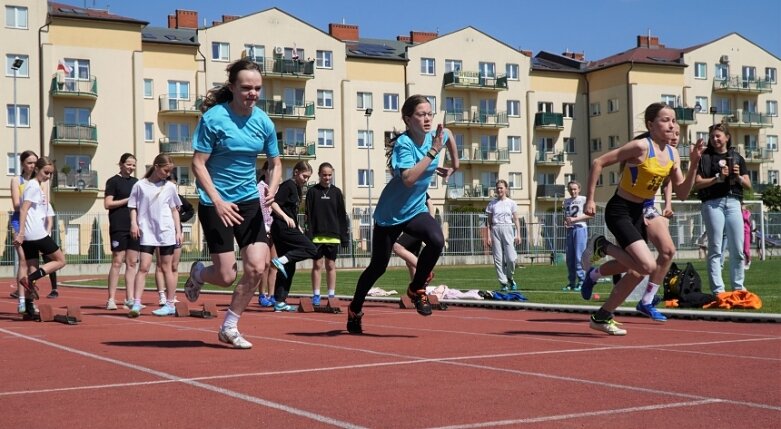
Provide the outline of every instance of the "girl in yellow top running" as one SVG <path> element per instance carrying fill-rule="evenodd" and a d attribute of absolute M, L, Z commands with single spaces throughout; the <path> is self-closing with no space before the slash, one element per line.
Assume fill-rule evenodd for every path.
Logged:
<path fill-rule="evenodd" d="M 584 209 L 585 214 L 594 216 L 596 211 L 594 199 L 596 184 L 604 167 L 618 163 L 624 163 L 621 180 L 615 194 L 605 207 L 605 223 L 618 242 L 612 245 L 604 236 L 591 237 L 582 257 L 582 263 L 587 272 L 581 291 L 582 297 L 590 299 L 594 284 L 601 275 L 626 274 L 616 285 L 607 301 L 591 318 L 590 327 L 613 335 L 626 335 L 626 330 L 620 328 L 613 318 L 613 311 L 623 302 L 644 276 L 653 274 L 657 269 L 657 263 L 646 242 L 645 213 L 650 211 L 646 202 L 653 199 L 662 183 L 668 178 L 679 199 L 686 199 L 693 185 L 697 169 L 689 168 L 685 178 L 680 170 L 680 160 L 677 150 L 667 143 L 675 138 L 676 112 L 664 103 L 653 103 L 646 108 L 644 118 L 648 132 L 592 161 L 587 190 L 587 199 Z M 691 165 L 697 165 L 704 148 L 703 140 L 699 140 L 690 152 Z M 590 265 L 607 255 L 612 256 L 612 260 L 597 268 Z"/>

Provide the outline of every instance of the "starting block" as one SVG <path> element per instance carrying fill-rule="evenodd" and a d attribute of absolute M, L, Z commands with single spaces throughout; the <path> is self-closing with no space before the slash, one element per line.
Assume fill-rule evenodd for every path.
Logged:
<path fill-rule="evenodd" d="M 446 310 L 448 306 L 444 303 L 440 302 L 438 296 L 429 293 L 428 297 L 429 303 L 434 310 Z M 399 307 L 402 309 L 415 309 L 415 306 L 410 297 L 406 293 L 400 296 Z"/>
<path fill-rule="evenodd" d="M 57 314 L 50 304 L 40 304 L 39 309 L 38 320 L 42 322 L 57 322 L 70 325 L 75 325 L 82 322 L 82 314 L 79 306 L 72 305 L 66 306 L 66 314 Z"/>
<path fill-rule="evenodd" d="M 25 303 L 25 313 L 23 313 L 23 320 L 28 321 L 41 321 L 40 312 L 36 310 L 32 299 L 28 299 Z"/>
<path fill-rule="evenodd" d="M 323 298 L 321 301 L 321 305 L 316 306 L 312 304 L 312 301 L 310 297 L 302 297 L 298 307 L 298 311 L 304 313 L 310 312 L 333 313 L 341 313 L 341 307 L 337 298 Z"/>
<path fill-rule="evenodd" d="M 216 317 L 218 311 L 215 303 L 204 303 L 201 310 L 190 310 L 186 302 L 181 301 L 175 303 L 176 317 L 195 317 L 199 318 L 210 319 Z"/>

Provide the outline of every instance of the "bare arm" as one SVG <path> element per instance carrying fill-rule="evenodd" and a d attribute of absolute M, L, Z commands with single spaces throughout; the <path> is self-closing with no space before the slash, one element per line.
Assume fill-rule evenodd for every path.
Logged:
<path fill-rule="evenodd" d="M 11 200 L 14 212 L 19 211 L 20 207 L 21 196 L 19 188 L 19 177 L 15 177 L 11 179 L 10 187 L 11 195 Z"/>
<path fill-rule="evenodd" d="M 673 175 L 671 183 L 678 199 L 682 201 L 688 198 L 690 192 L 695 183 L 697 175 L 697 169 L 694 165 L 698 165 L 705 148 L 703 139 L 699 139 L 690 152 L 690 167 L 687 171 L 685 179 L 679 169 L 679 156 L 677 151 L 675 151 L 675 164 L 673 168 Z"/>
<path fill-rule="evenodd" d="M 15 245 L 20 245 L 23 243 L 24 239 L 27 215 L 29 210 L 32 205 L 32 201 L 25 201 L 21 203 L 20 212 L 20 221 L 19 231 L 14 242 Z"/>
<path fill-rule="evenodd" d="M 513 220 L 515 227 L 515 232 L 514 241 L 515 245 L 520 245 L 521 241 L 520 230 L 521 232 L 519 217 L 517 211 L 513 213 Z"/>
<path fill-rule="evenodd" d="M 216 189 L 209 173 L 205 165 L 207 160 L 210 158 L 210 154 L 196 151 L 193 156 L 192 163 L 192 167 L 193 173 L 201 187 L 211 200 L 216 210 L 218 216 L 225 226 L 232 226 L 241 223 L 243 219 L 238 212 L 238 206 L 232 203 L 226 202 L 222 199 Z"/>
<path fill-rule="evenodd" d="M 271 204 L 274 200 L 276 193 L 281 182 L 282 169 L 281 165 L 281 161 L 279 157 L 275 157 L 273 158 L 267 158 L 268 162 L 268 169 L 266 174 L 268 186 L 268 192 L 265 198 L 266 204 Z"/>

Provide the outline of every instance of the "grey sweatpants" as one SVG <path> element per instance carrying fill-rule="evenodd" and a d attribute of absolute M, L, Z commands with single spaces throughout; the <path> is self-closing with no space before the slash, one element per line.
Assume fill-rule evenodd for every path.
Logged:
<path fill-rule="evenodd" d="M 492 252 L 498 280 L 503 285 L 507 285 L 513 278 L 517 254 L 515 248 L 514 241 L 515 229 L 513 224 L 496 224 L 491 227 Z"/>

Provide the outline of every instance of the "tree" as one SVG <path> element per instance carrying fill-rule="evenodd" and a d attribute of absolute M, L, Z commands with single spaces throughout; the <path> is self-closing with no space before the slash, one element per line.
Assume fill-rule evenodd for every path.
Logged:
<path fill-rule="evenodd" d="M 762 194 L 762 200 L 765 206 L 767 206 L 770 211 L 778 212 L 781 211 L 781 187 L 777 185 L 771 187 L 767 187 Z"/>
<path fill-rule="evenodd" d="M 103 251 L 103 239 L 97 217 L 96 217 L 93 222 L 91 234 L 91 238 L 86 263 L 100 263 L 106 261 L 107 258 Z"/>
<path fill-rule="evenodd" d="M 1 258 L 0 259 L 0 265 L 14 265 L 14 255 L 16 251 L 13 244 L 13 240 L 15 232 L 9 220 L 8 226 L 8 230 L 6 239 L 4 245 L 4 250 Z"/>

